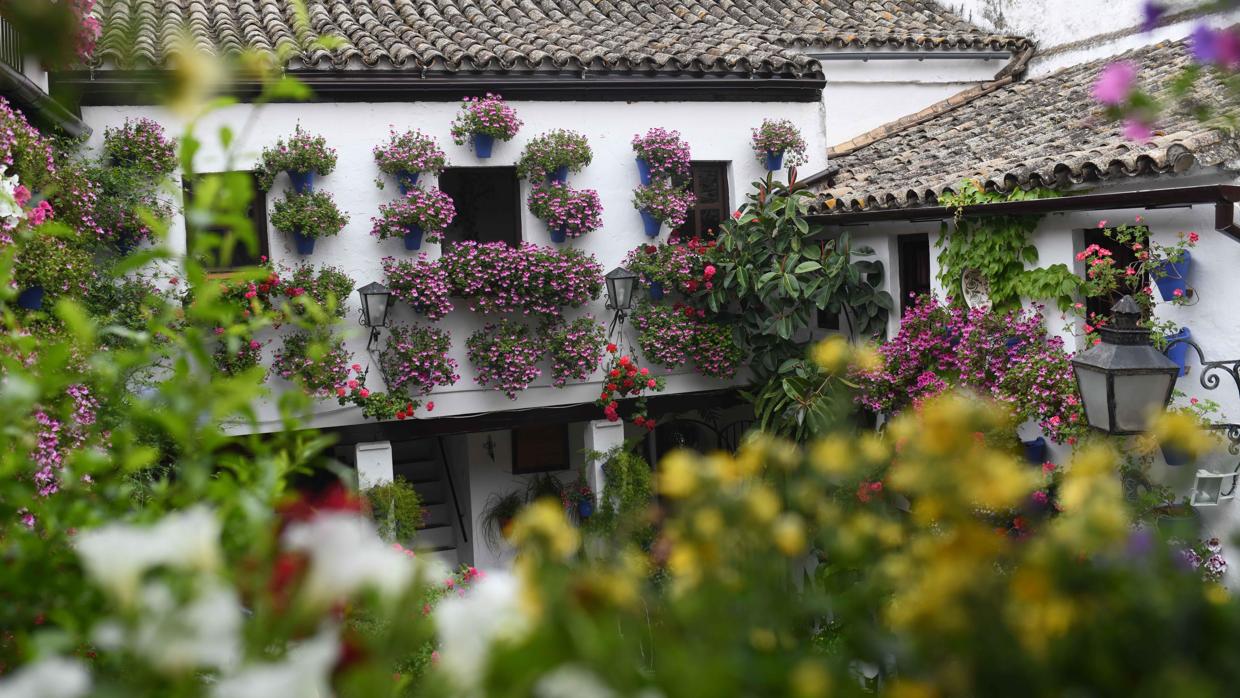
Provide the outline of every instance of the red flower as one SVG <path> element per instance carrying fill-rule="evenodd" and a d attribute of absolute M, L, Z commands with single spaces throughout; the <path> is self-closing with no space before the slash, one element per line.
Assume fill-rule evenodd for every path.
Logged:
<path fill-rule="evenodd" d="M 606 348 L 607 352 L 611 353 L 615 353 L 618 349 L 617 345 L 613 343 L 609 343 Z"/>
<path fill-rule="evenodd" d="M 365 388 L 362 388 L 360 392 L 360 396 L 363 398 L 368 398 L 370 394 L 369 390 Z"/>
<path fill-rule="evenodd" d="M 433 411 L 434 407 L 434 402 L 432 401 L 427 403 L 427 411 Z"/>
<path fill-rule="evenodd" d="M 395 416 L 399 420 L 404 420 L 406 417 L 406 413 L 403 411 L 398 411 Z"/>
<path fill-rule="evenodd" d="M 621 376 L 620 375 L 620 371 L 617 369 L 611 369 L 613 370 L 609 371 L 609 376 L 613 377 L 613 378 Z"/>
<path fill-rule="evenodd" d="M 651 379 L 647 381 L 647 387 L 652 389 L 656 387 L 657 383 L 655 379 Z"/>
<path fill-rule="evenodd" d="M 619 359 L 619 364 L 623 366 L 627 366 L 631 364 L 631 360 L 629 356 L 625 355 Z"/>
<path fill-rule="evenodd" d="M 337 394 L 340 398 L 345 396 L 347 392 L 345 388 L 343 387 L 338 387 L 337 390 Z"/>
<path fill-rule="evenodd" d="M 655 420 L 651 419 L 646 419 L 645 425 L 648 430 L 653 431 L 656 425 Z"/>

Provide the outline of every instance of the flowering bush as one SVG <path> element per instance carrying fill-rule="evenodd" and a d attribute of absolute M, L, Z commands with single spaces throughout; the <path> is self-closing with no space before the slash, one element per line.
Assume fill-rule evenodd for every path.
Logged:
<path fill-rule="evenodd" d="M 86 294 L 94 274 L 94 259 L 89 253 L 70 244 L 60 237 L 53 235 L 45 226 L 31 231 L 28 236 L 18 241 L 19 247 L 12 275 L 20 291 L 35 286 L 42 286 L 46 294 L 44 303 L 50 308 L 50 301 L 60 296 L 82 296 Z"/>
<path fill-rule="evenodd" d="M 729 378 L 734 375 L 743 357 L 741 350 L 735 343 L 730 327 L 705 321 L 706 311 L 679 303 L 667 305 L 642 302 L 634 314 L 634 324 L 638 331 L 638 344 L 647 360 L 670 369 L 693 361 L 699 373 L 706 376 Z"/>
<path fill-rule="evenodd" d="M 136 168 L 155 175 L 162 176 L 170 174 L 177 168 L 176 142 L 172 139 L 167 138 L 162 126 L 153 120 L 143 117 L 131 121 L 127 117 L 122 127 L 105 129 L 104 138 L 104 151 L 114 165 Z"/>
<path fill-rule="evenodd" d="M 295 132 L 286 142 L 283 138 L 279 139 L 274 147 L 264 148 L 256 172 L 260 185 L 265 189 L 269 189 L 274 182 L 275 176 L 281 171 L 297 173 L 316 173 L 320 175 L 326 175 L 333 171 L 337 162 L 337 155 L 335 149 L 328 147 L 324 137 L 310 134 L 300 129 L 299 125 L 295 128 Z"/>
<path fill-rule="evenodd" d="M 290 192 L 285 193 L 284 197 L 275 202 L 271 219 L 272 225 L 280 231 L 288 233 L 297 233 L 315 239 L 337 235 L 347 225 L 348 219 L 337 207 L 331 194 L 326 191 L 317 191 L 302 193 Z"/>
<path fill-rule="evenodd" d="M 448 331 L 425 325 L 416 324 L 408 326 L 393 324 L 386 344 L 380 355 L 380 362 L 390 391 L 416 397 L 429 395 L 436 386 L 451 386 L 459 380 L 459 367 L 455 359 L 448 356 L 451 346 L 451 338 Z"/>
<path fill-rule="evenodd" d="M 127 249 L 134 245 L 154 239 L 155 233 L 144 214 L 166 224 L 172 217 L 173 209 L 161 187 L 152 180 L 152 176 L 147 170 L 134 167 L 112 166 L 91 167 L 87 172 L 91 179 L 97 196 L 91 211 L 92 219 L 102 230 L 101 239 Z"/>
<path fill-rule="evenodd" d="M 88 62 L 95 49 L 102 27 L 99 19 L 92 15 L 96 0 L 69 0 L 62 2 L 17 2 L 5 3 L 5 20 L 16 36 L 22 39 L 22 50 L 38 59 L 49 68 L 66 69 Z"/>
<path fill-rule="evenodd" d="M 752 130 L 752 144 L 757 160 L 763 163 L 768 153 L 784 153 L 784 163 L 788 168 L 807 162 L 807 144 L 794 124 L 786 119 L 773 120 L 765 119 L 761 126 Z"/>
<path fill-rule="evenodd" d="M 427 260 L 427 254 L 423 251 L 415 262 L 388 256 L 382 259 L 386 283 L 393 296 L 409 305 L 416 312 L 424 315 L 431 320 L 440 320 L 454 309 L 449 297 L 450 292 L 446 270 L 439 262 Z"/>
<path fill-rule="evenodd" d="M 686 189 L 674 185 L 666 181 L 655 181 L 648 185 L 640 186 L 634 190 L 633 205 L 635 209 L 647 211 L 655 218 L 665 223 L 672 228 L 677 228 L 684 224 L 690 208 L 694 206 L 696 199 L 695 195 Z"/>
<path fill-rule="evenodd" d="M 545 351 L 542 338 L 528 326 L 516 321 L 505 319 L 496 324 L 489 324 L 472 334 L 467 340 L 467 354 L 476 374 L 475 381 L 482 386 L 504 392 L 512 400 L 542 373 L 537 366 Z"/>
<path fill-rule="evenodd" d="M 372 153 L 381 172 L 395 176 L 401 173 L 425 173 L 440 174 L 446 166 L 446 157 L 433 137 L 424 134 L 419 131 L 410 130 L 398 135 L 392 128 L 389 140 L 384 144 L 375 146 Z"/>
<path fill-rule="evenodd" d="M 483 243 L 465 241 L 449 247 L 439 262 L 447 272 L 449 285 L 453 294 L 470 300 L 470 309 L 476 312 L 559 315 L 563 307 L 576 308 L 600 297 L 602 286 L 602 268 L 593 255 L 573 248 L 560 250 L 526 243 L 515 249 L 501 242 Z"/>
<path fill-rule="evenodd" d="M 566 183 L 554 182 L 550 183 L 536 182 L 532 188 L 528 202 L 529 210 L 552 230 L 563 230 L 565 235 L 570 238 L 577 238 L 602 226 L 601 214 L 603 209 L 597 191 L 589 189 L 576 190 L 569 187 Z"/>
<path fill-rule="evenodd" d="M 585 381 L 596 370 L 602 358 L 606 337 L 605 328 L 592 317 L 588 315 L 570 322 L 560 322 L 550 325 L 546 330 L 546 342 L 552 363 L 552 385 L 561 389 L 570 380 Z"/>
<path fill-rule="evenodd" d="M 585 136 L 574 131 L 564 130 L 554 130 L 529 140 L 517 164 L 517 173 L 519 177 L 532 180 L 539 180 L 561 167 L 567 167 L 570 172 L 578 172 L 592 162 L 592 151 Z"/>
<path fill-rule="evenodd" d="M 350 382 L 348 378 L 351 356 L 344 346 L 344 340 L 325 331 L 306 332 L 300 331 L 286 335 L 282 347 L 276 353 L 271 369 L 283 379 L 299 384 L 308 394 L 319 396 L 330 395 L 340 386 Z"/>
<path fill-rule="evenodd" d="M 224 375 L 235 376 L 261 364 L 263 343 L 255 339 L 250 339 L 243 337 L 230 337 L 221 341 L 213 353 L 212 357 L 215 369 Z"/>
<path fill-rule="evenodd" d="M 633 136 L 632 147 L 637 157 L 645 160 L 649 165 L 652 176 L 670 176 L 689 177 L 691 173 L 691 159 L 689 146 L 681 139 L 678 131 L 669 131 L 658 127 L 650 129 L 644 136 Z"/>
<path fill-rule="evenodd" d="M 343 318 L 347 311 L 347 301 L 355 289 L 355 281 L 338 267 L 326 265 L 317 268 L 309 263 L 303 263 L 293 269 L 282 282 L 283 292 L 291 300 L 305 295 L 326 312 L 332 312 L 336 317 Z M 304 313 L 304 307 L 296 302 L 290 305 L 292 313 L 298 315 Z"/>
<path fill-rule="evenodd" d="M 444 230 L 457 215 L 452 197 L 436 188 L 426 189 L 414 187 L 406 196 L 380 206 L 380 216 L 372 219 L 372 227 L 371 234 L 381 240 L 405 235 L 414 226 L 422 228 L 427 242 L 435 243 L 440 241 Z"/>
<path fill-rule="evenodd" d="M 715 246 L 715 242 L 694 238 L 680 244 L 644 244 L 630 251 L 625 258 L 624 267 L 639 274 L 644 284 L 658 283 L 663 284 L 667 290 L 676 290 L 689 296 L 703 289 L 713 289 L 716 268 L 710 261 L 709 255 Z"/>
<path fill-rule="evenodd" d="M 854 377 L 860 386 L 859 403 L 872 410 L 894 413 L 952 388 L 967 388 L 1009 407 L 1018 423 L 1033 419 L 1053 441 L 1074 443 L 1087 427 L 1071 364 L 1060 337 L 1047 337 L 1037 312 L 1015 312 L 1004 315 L 941 305 L 934 297 L 923 298 L 904 314 L 899 333 L 879 348 L 880 364 L 857 371 Z"/>
<path fill-rule="evenodd" d="M 509 141 L 517 134 L 523 122 L 517 117 L 515 110 L 506 104 L 500 95 L 488 93 L 484 98 L 466 97 L 462 103 L 461 110 L 452 122 L 451 131 L 454 142 L 458 145 L 463 145 L 471 134 L 488 135 L 502 141 Z"/>
<path fill-rule="evenodd" d="M 616 344 L 607 344 L 606 351 L 613 356 L 605 367 L 606 382 L 596 404 L 603 408 L 605 417 L 611 422 L 619 421 L 619 400 L 625 398 L 636 398 L 630 419 L 635 425 L 654 430 L 656 421 L 647 417 L 647 392 L 661 392 L 665 386 L 665 378 L 653 376 L 648 368 L 638 366 L 635 360 L 628 355 L 621 355 Z"/>

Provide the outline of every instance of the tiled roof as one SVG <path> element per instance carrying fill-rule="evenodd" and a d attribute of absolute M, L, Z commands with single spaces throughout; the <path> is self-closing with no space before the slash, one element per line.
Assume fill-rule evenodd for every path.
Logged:
<path fill-rule="evenodd" d="M 1024 39 L 989 34 L 927 0 L 513 0 L 307 0 L 308 24 L 297 19 L 290 0 L 99 0 L 95 12 L 104 25 L 94 60 L 104 67 L 134 68 L 162 65 L 186 34 L 198 49 L 218 55 L 253 49 L 271 53 L 288 50 L 297 58 L 294 67 L 337 68 L 361 67 L 454 72 L 517 73 L 564 69 L 588 71 L 726 73 L 792 76 L 820 73 L 816 62 L 796 50 L 803 47 L 892 47 L 1010 49 L 1028 45 Z M 340 45 L 329 49 L 313 44 L 317 36 L 329 37 Z"/>
<path fill-rule="evenodd" d="M 1060 188 L 1111 178 L 1182 171 L 1194 165 L 1218 166 L 1240 158 L 1240 147 L 1235 135 L 1203 124 L 1180 109 L 1171 109 L 1160 118 L 1153 136 L 1143 143 L 1126 139 L 1120 124 L 1107 121 L 1091 92 L 1100 70 L 1112 60 L 1127 60 L 1139 65 L 1139 82 L 1143 88 L 1164 95 L 1171 81 L 1189 62 L 1185 41 L 1159 43 L 1120 56 L 1074 66 L 1041 78 L 1009 84 L 992 91 L 979 90 L 977 97 L 955 97 L 928 108 L 924 113 L 878 130 L 877 137 L 860 137 L 829 151 L 827 174 L 818 176 L 819 210 L 834 212 L 932 205 L 944 191 L 953 191 L 963 180 L 976 178 L 995 191 L 1042 186 Z M 1230 104 L 1225 87 L 1209 79 L 1201 81 L 1195 98 L 1214 105 Z"/>

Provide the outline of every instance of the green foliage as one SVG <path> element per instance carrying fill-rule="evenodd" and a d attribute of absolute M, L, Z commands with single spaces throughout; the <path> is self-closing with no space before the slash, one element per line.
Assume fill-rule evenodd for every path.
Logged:
<path fill-rule="evenodd" d="M 371 513 L 380 534 L 386 541 L 407 545 L 413 540 L 423 520 L 424 514 L 421 498 L 413 485 L 403 478 L 398 476 L 391 481 L 365 489 L 363 494 L 369 503 Z"/>
<path fill-rule="evenodd" d="M 288 233 L 296 232 L 312 238 L 321 238 L 337 235 L 348 222 L 348 217 L 342 213 L 336 205 L 331 194 L 322 190 L 304 193 L 287 192 L 284 197 L 275 202 L 271 218 L 272 225 L 279 230 Z"/>
<path fill-rule="evenodd" d="M 348 299 L 355 289 L 355 281 L 338 267 L 326 265 L 317 268 L 308 262 L 301 264 L 294 268 L 285 283 L 285 292 L 295 298 L 304 294 L 321 308 L 329 311 L 338 318 L 343 318 L 346 313 Z M 302 313 L 305 306 L 292 302 L 292 312 Z"/>
<path fill-rule="evenodd" d="M 17 255 L 13 275 L 20 289 L 41 285 L 46 291 L 45 304 L 63 295 L 80 297 L 86 293 L 94 273 L 94 260 L 88 252 L 72 244 L 73 232 L 59 224 L 48 223 L 30 232 L 29 237 L 20 241 L 20 250 Z"/>
<path fill-rule="evenodd" d="M 642 547 L 648 547 L 655 531 L 650 515 L 654 500 L 653 469 L 645 459 L 632 450 L 637 444 L 623 444 L 603 453 L 590 451 L 585 454 L 587 462 L 603 462 L 604 484 L 594 515 L 585 520 L 583 528 L 604 538 L 614 544 L 621 540 L 631 541 Z"/>
<path fill-rule="evenodd" d="M 805 358 L 792 358 L 785 361 L 768 381 L 750 388 L 746 395 L 752 401 L 758 426 L 764 432 L 788 438 L 799 443 L 805 443 L 816 435 L 824 433 L 832 426 L 848 420 L 853 412 L 851 385 Z"/>
<path fill-rule="evenodd" d="M 514 491 L 503 494 L 491 493 L 483 509 L 480 519 L 482 527 L 483 537 L 489 549 L 495 551 L 499 549 L 501 541 L 508 538 L 511 525 L 521 508 L 526 504 L 520 493 Z"/>
<path fill-rule="evenodd" d="M 562 166 L 567 166 L 570 172 L 578 172 L 592 162 L 592 151 L 585 136 L 575 131 L 560 129 L 556 129 L 532 138 L 526 145 L 517 163 L 517 174 L 521 179 L 538 180 Z"/>
<path fill-rule="evenodd" d="M 326 175 L 333 171 L 337 162 L 337 155 L 334 149 L 329 147 L 324 137 L 305 132 L 297 125 L 294 132 L 287 141 L 283 138 L 277 140 L 276 144 L 263 150 L 256 172 L 261 186 L 265 189 L 270 189 L 277 174 L 281 172 L 300 173 L 315 173 L 319 175 Z"/>

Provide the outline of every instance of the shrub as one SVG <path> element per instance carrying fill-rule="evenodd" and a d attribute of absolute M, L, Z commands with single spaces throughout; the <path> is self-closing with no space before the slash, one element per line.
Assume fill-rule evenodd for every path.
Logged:
<path fill-rule="evenodd" d="M 19 291 L 36 285 L 43 287 L 46 293 L 45 304 L 59 295 L 82 296 L 89 291 L 91 280 L 95 277 L 93 257 L 87 252 L 75 247 L 53 233 L 52 226 L 44 226 L 30 231 L 29 236 L 19 240 L 20 248 L 16 257 L 13 275 Z"/>
<path fill-rule="evenodd" d="M 316 330 L 312 332 L 300 331 L 286 335 L 282 347 L 276 353 L 271 369 L 283 379 L 299 384 L 308 394 L 319 396 L 326 396 L 348 382 L 349 368 L 352 357 L 344 347 L 344 340 L 325 330 Z"/>
<path fill-rule="evenodd" d="M 648 547 L 653 537 L 654 529 L 648 514 L 654 499 L 653 471 L 649 463 L 639 455 L 618 445 L 605 454 L 594 452 L 586 454 L 587 461 L 603 460 L 604 485 L 599 497 L 597 511 L 588 521 L 587 527 L 609 537 L 617 536 L 632 541 L 644 549 Z"/>
<path fill-rule="evenodd" d="M 106 128 L 104 135 L 104 152 L 114 166 L 131 167 L 156 176 L 167 176 L 177 169 L 176 141 L 166 137 L 163 127 L 153 120 L 143 117 L 132 120 L 126 118 L 123 126 L 116 128 Z"/>
<path fill-rule="evenodd" d="M 489 324 L 472 334 L 467 340 L 467 354 L 476 374 L 475 381 L 482 386 L 502 391 L 511 399 L 515 400 L 518 394 L 542 374 L 537 364 L 543 356 L 545 348 L 539 335 L 526 325 L 516 321 L 505 319 L 496 324 Z"/>
<path fill-rule="evenodd" d="M 51 177 L 56 174 L 56 164 L 51 139 L 46 139 L 28 122 L 23 114 L 12 107 L 6 98 L 0 96 L 0 163 L 11 174 L 16 174 L 21 182 L 33 191 L 40 191 Z"/>
<path fill-rule="evenodd" d="M 634 190 L 633 205 L 635 209 L 647 211 L 656 218 L 674 229 L 684 224 L 689 210 L 697 201 L 693 193 L 664 181 L 655 181 L 648 185 L 640 186 Z"/>
<path fill-rule="evenodd" d="M 293 135 L 286 141 L 281 137 L 274 146 L 263 150 L 256 172 L 261 186 L 266 190 L 271 187 L 277 174 L 282 171 L 289 172 L 327 174 L 334 170 L 337 160 L 337 155 L 335 149 L 328 147 L 325 138 L 302 131 L 298 124 Z"/>
<path fill-rule="evenodd" d="M 489 135 L 498 140 L 505 141 L 511 140 L 517 133 L 522 125 L 522 121 L 517 116 L 515 110 L 506 104 L 500 95 L 488 93 L 484 98 L 467 97 L 463 100 L 461 109 L 451 125 L 451 132 L 454 142 L 458 145 L 464 145 L 471 134 Z"/>
<path fill-rule="evenodd" d="M 554 230 L 563 229 L 566 236 L 570 238 L 577 238 L 602 226 L 601 214 L 603 209 L 597 191 L 588 189 L 577 190 L 571 188 L 565 183 L 543 183 L 539 182 L 532 187 L 528 202 L 529 211 L 545 222 L 549 228 Z"/>
<path fill-rule="evenodd" d="M 339 268 L 327 265 L 317 268 L 309 263 L 303 263 L 293 269 L 282 282 L 284 293 L 291 300 L 304 295 L 309 297 L 325 312 L 330 312 L 342 319 L 347 314 L 347 301 L 355 289 L 355 281 Z M 292 314 L 299 315 L 304 313 L 303 307 L 297 303 L 291 303 Z"/>
<path fill-rule="evenodd" d="M 553 324 L 546 329 L 546 341 L 552 364 L 552 384 L 560 389 L 570 380 L 584 381 L 590 377 L 598 367 L 603 355 L 606 338 L 605 328 L 592 317 L 588 315 L 570 322 L 561 322 Z"/>
<path fill-rule="evenodd" d="M 421 252 L 415 262 L 386 256 L 382 261 L 386 283 L 393 296 L 409 305 L 416 312 L 424 315 L 431 320 L 440 320 L 454 309 L 449 297 L 450 293 L 447 273 L 443 266 L 436 261 L 429 261 L 426 252 Z"/>
<path fill-rule="evenodd" d="M 331 194 L 325 191 L 315 191 L 303 193 L 290 192 L 285 193 L 284 198 L 277 200 L 274 205 L 271 220 L 273 226 L 282 232 L 291 233 L 295 232 L 315 239 L 337 235 L 347 225 L 348 219 L 337 207 Z"/>
<path fill-rule="evenodd" d="M 389 140 L 384 144 L 375 146 L 373 150 L 374 157 L 380 171 L 386 174 L 395 175 L 402 172 L 439 174 L 445 169 L 446 157 L 434 138 L 418 131 L 410 130 L 398 135 L 393 128 Z"/>
<path fill-rule="evenodd" d="M 393 324 L 386 344 L 380 355 L 380 361 L 389 390 L 393 392 L 399 391 L 414 397 L 429 395 L 436 386 L 451 386 L 459 380 L 457 361 L 448 355 L 451 349 L 451 338 L 448 331 L 425 325 L 415 324 L 409 326 Z"/>
<path fill-rule="evenodd" d="M 766 119 L 761 126 L 752 130 L 752 143 L 756 158 L 760 162 L 764 161 L 768 152 L 784 152 L 784 165 L 790 167 L 802 164 L 807 161 L 806 153 L 807 145 L 796 126 L 787 119 L 776 120 Z"/>
<path fill-rule="evenodd" d="M 678 131 L 670 131 L 660 128 L 652 128 L 643 136 L 633 136 L 632 146 L 636 156 L 645 160 L 649 165 L 652 176 L 676 176 L 688 178 L 691 174 L 691 158 L 689 145 L 681 139 Z"/>
<path fill-rule="evenodd" d="M 421 498 L 413 485 L 403 478 L 398 476 L 391 481 L 373 486 L 363 491 L 379 534 L 386 542 L 407 544 L 414 539 L 425 515 Z"/>
<path fill-rule="evenodd" d="M 592 151 L 585 136 L 577 132 L 566 130 L 554 130 L 529 140 L 517 164 L 517 173 L 519 177 L 537 181 L 558 168 L 565 166 L 572 172 L 578 172 L 592 162 Z"/>
<path fill-rule="evenodd" d="M 515 249 L 501 242 L 483 243 L 465 241 L 450 247 L 439 261 L 447 272 L 449 285 L 453 294 L 470 300 L 470 309 L 476 312 L 559 315 L 563 307 L 576 308 L 600 297 L 602 287 L 602 268 L 593 255 L 571 248 L 561 250 L 524 243 Z"/>
<path fill-rule="evenodd" d="M 396 237 L 402 237 L 414 226 L 421 228 L 427 242 L 438 243 L 444 230 L 457 215 L 452 197 L 436 188 L 424 189 L 415 187 L 404 197 L 380 206 L 380 216 L 372 219 L 372 229 L 371 234 L 381 240 Z"/>
<path fill-rule="evenodd" d="M 107 275 L 96 275 L 91 281 L 82 303 L 86 312 L 95 319 L 103 330 L 99 335 L 100 344 L 107 349 L 134 346 L 133 336 L 147 331 L 149 322 L 163 311 L 169 303 L 169 298 L 158 290 L 153 282 L 143 277 L 127 277 L 113 278 Z M 117 333 L 106 328 L 124 329 L 125 333 Z"/>

